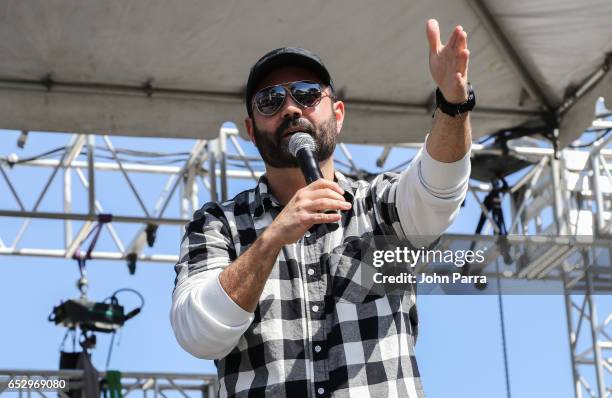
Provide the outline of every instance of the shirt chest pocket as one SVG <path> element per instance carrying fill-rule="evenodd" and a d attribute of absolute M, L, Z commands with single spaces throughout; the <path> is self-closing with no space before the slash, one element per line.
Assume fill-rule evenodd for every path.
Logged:
<path fill-rule="evenodd" d="M 335 248 L 328 254 L 322 255 L 323 266 L 328 269 L 331 277 L 331 293 L 336 301 L 343 301 L 357 304 L 367 302 L 378 299 L 385 296 L 385 290 L 383 285 L 376 283 L 374 276 L 378 271 L 368 259 L 371 253 L 370 239 L 366 237 L 350 237 L 344 240 L 343 244 Z"/>

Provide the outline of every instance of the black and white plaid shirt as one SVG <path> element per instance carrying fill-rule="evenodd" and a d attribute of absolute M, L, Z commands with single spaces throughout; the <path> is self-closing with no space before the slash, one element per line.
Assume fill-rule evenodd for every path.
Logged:
<path fill-rule="evenodd" d="M 283 247 L 271 272 L 254 314 L 242 310 L 222 291 L 217 275 L 250 246 L 283 208 L 269 191 L 265 175 L 260 179 L 256 188 L 244 191 L 225 203 L 206 203 L 188 225 L 182 242 L 180 259 L 177 265 L 171 322 L 180 345 L 197 357 L 215 359 L 219 377 L 220 396 L 239 397 L 424 397 L 414 352 L 417 333 L 417 315 L 414 293 L 409 291 L 401 295 L 365 296 L 347 293 L 345 276 L 352 259 L 343 255 L 353 240 L 366 235 L 389 235 L 404 237 L 408 234 L 432 235 L 432 228 L 446 228 L 454 217 L 465 194 L 469 172 L 469 155 L 466 178 L 442 192 L 433 190 L 423 179 L 420 163 L 421 151 L 416 159 L 417 166 L 400 174 L 382 173 L 373 182 L 353 181 L 336 171 L 336 179 L 353 207 L 342 214 L 342 220 L 334 226 L 329 224 L 314 225 L 298 242 Z M 422 228 L 407 226 L 412 222 L 427 223 Z M 399 195 L 406 202 L 404 206 L 395 206 Z M 398 189 L 406 191 L 396 196 Z"/>

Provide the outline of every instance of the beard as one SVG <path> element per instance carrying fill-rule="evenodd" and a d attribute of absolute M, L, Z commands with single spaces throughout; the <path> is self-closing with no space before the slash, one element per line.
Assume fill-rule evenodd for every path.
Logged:
<path fill-rule="evenodd" d="M 285 119 L 274 132 L 268 132 L 260 130 L 253 124 L 255 144 L 264 162 L 271 167 L 280 168 L 295 168 L 299 167 L 297 160 L 288 150 L 289 139 L 283 139 L 283 135 L 288 128 L 300 128 L 303 132 L 308 134 L 314 138 L 316 147 L 316 157 L 319 162 L 326 160 L 331 157 L 335 149 L 337 132 L 337 123 L 333 114 L 329 119 L 323 122 L 318 126 L 314 126 L 308 119 L 302 118 Z"/>

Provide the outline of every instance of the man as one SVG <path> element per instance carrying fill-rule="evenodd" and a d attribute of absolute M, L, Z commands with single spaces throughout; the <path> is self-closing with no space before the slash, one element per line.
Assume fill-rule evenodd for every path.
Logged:
<path fill-rule="evenodd" d="M 343 256 L 329 256 L 332 252 L 341 254 L 352 239 L 368 235 L 415 236 L 438 236 L 451 224 L 466 193 L 470 169 L 469 156 L 471 140 L 468 112 L 473 106 L 473 93 L 467 81 L 468 58 L 467 35 L 458 25 L 446 45 L 441 44 L 437 20 L 427 21 L 430 71 L 440 90 L 432 128 L 423 148 L 401 175 L 388 173 L 378 176 L 372 183 L 351 180 L 334 170 L 332 154 L 345 117 L 345 103 L 336 99 L 330 74 L 317 56 L 304 49 L 284 48 L 269 52 L 252 67 L 246 90 L 247 117 L 245 127 L 265 162 L 266 172 L 255 188 L 241 193 L 227 203 L 207 203 L 186 227 L 173 294 L 171 321 L 179 345 L 196 357 L 214 359 L 218 369 L 221 396 L 242 397 L 365 397 L 370 396 L 423 397 L 423 393 L 414 356 L 417 320 L 414 294 L 386 295 L 371 299 L 343 293 L 334 281 L 345 265 Z M 304 131 L 314 137 L 323 178 L 308 185 L 287 148 L 291 133 Z"/>

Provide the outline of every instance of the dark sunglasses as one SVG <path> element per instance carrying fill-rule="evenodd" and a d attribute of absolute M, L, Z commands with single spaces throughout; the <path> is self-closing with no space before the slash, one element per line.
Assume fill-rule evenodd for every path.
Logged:
<path fill-rule="evenodd" d="M 267 116 L 273 115 L 280 110 L 286 99 L 288 93 L 296 103 L 305 108 L 317 106 L 325 94 L 320 83 L 309 81 L 294 81 L 263 88 L 256 93 L 253 98 L 254 106 L 262 115 Z M 329 96 L 333 98 L 333 93 Z"/>

